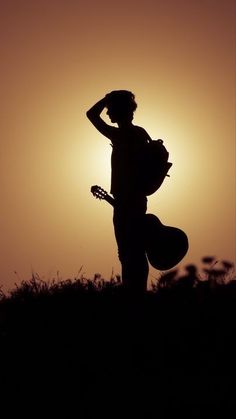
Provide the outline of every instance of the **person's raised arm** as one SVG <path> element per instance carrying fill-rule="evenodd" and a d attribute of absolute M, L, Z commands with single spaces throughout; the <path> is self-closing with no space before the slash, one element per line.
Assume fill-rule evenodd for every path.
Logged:
<path fill-rule="evenodd" d="M 104 122 L 100 115 L 106 106 L 106 97 L 104 97 L 104 98 L 100 100 L 87 111 L 86 114 L 91 123 L 96 127 L 99 132 L 111 140 L 114 136 L 115 132 L 117 128 L 111 126 Z"/>

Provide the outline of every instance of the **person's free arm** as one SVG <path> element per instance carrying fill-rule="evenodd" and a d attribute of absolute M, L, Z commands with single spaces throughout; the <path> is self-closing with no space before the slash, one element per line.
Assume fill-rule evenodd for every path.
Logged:
<path fill-rule="evenodd" d="M 100 115 L 106 106 L 106 99 L 104 96 L 104 98 L 100 100 L 87 111 L 86 114 L 91 123 L 94 125 L 99 132 L 111 140 L 114 139 L 114 138 L 117 128 L 111 126 L 104 122 Z"/>

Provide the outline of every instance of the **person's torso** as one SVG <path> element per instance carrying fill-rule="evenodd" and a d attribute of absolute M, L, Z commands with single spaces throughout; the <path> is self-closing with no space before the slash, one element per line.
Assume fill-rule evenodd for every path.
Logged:
<path fill-rule="evenodd" d="M 113 147 L 111 159 L 111 166 L 112 170 L 111 181 L 111 192 L 113 195 L 122 194 L 135 194 L 139 193 L 139 180 L 142 175 L 142 168 L 141 163 L 142 149 L 147 142 L 149 137 L 145 130 L 137 126 L 133 126 L 126 130 L 120 130 L 120 134 L 117 140 L 113 142 Z"/>

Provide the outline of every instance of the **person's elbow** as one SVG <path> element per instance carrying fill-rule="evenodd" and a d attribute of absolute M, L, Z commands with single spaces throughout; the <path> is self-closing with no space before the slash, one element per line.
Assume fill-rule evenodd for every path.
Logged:
<path fill-rule="evenodd" d="M 91 109 L 87 111 L 86 114 L 87 118 L 91 121 L 93 118 L 92 119 L 92 114 Z"/>

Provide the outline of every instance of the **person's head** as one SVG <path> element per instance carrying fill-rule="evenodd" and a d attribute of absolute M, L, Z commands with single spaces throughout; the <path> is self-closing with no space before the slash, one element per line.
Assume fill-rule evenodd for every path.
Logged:
<path fill-rule="evenodd" d="M 107 105 L 107 113 L 110 118 L 112 122 L 131 122 L 133 119 L 133 114 L 137 107 L 134 94 L 132 92 L 125 90 L 116 90 L 106 95 Z"/>

